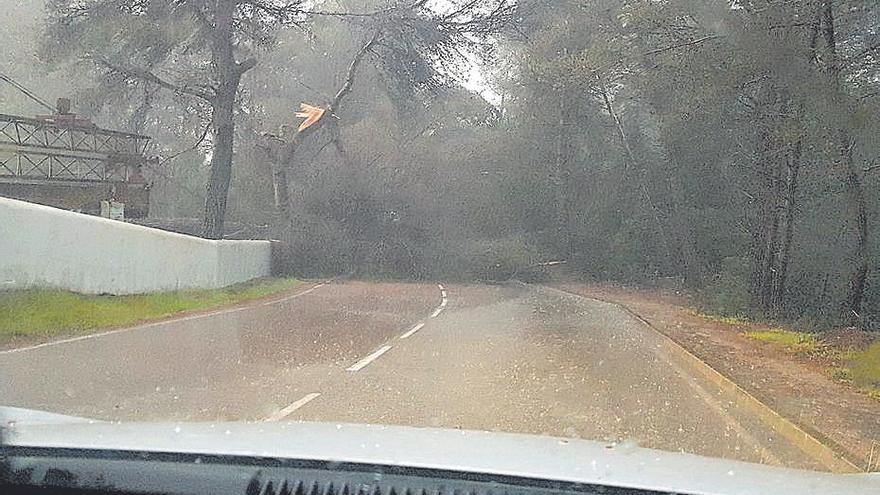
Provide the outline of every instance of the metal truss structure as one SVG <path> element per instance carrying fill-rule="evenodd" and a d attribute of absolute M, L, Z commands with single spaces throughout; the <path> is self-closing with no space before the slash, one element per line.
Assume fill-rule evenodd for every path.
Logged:
<path fill-rule="evenodd" d="M 0 180 L 12 181 L 21 180 L 33 183 L 35 181 L 49 183 L 59 181 L 70 182 L 141 183 L 140 166 L 145 164 L 150 138 L 146 136 L 102 129 L 84 120 L 73 118 L 65 119 L 63 115 L 36 119 L 0 114 Z"/>

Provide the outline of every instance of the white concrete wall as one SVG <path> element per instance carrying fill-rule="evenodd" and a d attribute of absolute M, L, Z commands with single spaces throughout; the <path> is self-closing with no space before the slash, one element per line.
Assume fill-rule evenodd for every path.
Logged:
<path fill-rule="evenodd" d="M 33 287 L 52 287 L 87 293 L 127 294 L 199 288 L 218 288 L 270 274 L 271 250 L 269 241 L 212 241 L 0 197 L 0 290 Z"/>

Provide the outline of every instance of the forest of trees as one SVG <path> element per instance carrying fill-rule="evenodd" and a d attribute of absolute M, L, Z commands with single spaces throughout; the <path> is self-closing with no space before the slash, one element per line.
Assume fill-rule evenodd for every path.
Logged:
<path fill-rule="evenodd" d="M 342 273 L 409 279 L 499 280 L 528 275 L 531 265 L 562 259 L 571 275 L 636 284 L 670 281 L 698 294 L 713 311 L 794 320 L 806 325 L 880 326 L 880 239 L 877 235 L 880 200 L 880 4 L 862 0 L 261 0 L 47 0 L 44 31 L 35 33 L 32 47 L 48 77 L 33 69 L 33 57 L 20 49 L 4 70 L 33 81 L 45 77 L 75 80 L 77 110 L 106 125 L 155 135 L 161 160 L 151 174 L 155 216 L 203 218 L 207 237 L 222 237 L 225 223 L 269 226 L 272 236 L 283 240 L 289 271 L 303 276 Z M 298 132 L 300 102 L 328 109 L 324 117 L 306 131 Z"/>

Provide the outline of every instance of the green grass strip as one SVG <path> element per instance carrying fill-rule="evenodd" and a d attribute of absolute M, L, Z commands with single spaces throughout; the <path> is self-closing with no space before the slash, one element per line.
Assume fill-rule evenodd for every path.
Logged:
<path fill-rule="evenodd" d="M 191 290 L 127 296 L 96 296 L 79 294 L 67 291 L 38 289 L 30 290 L 0 291 L 0 341 L 15 337 L 50 337 L 61 335 L 82 334 L 104 328 L 124 326 L 144 321 L 164 318 L 181 312 L 219 307 L 259 298 L 293 288 L 301 282 L 294 279 L 265 278 L 214 290 Z"/>

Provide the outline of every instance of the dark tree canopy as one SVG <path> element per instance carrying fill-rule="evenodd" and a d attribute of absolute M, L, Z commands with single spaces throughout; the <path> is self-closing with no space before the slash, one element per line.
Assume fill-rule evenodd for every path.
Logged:
<path fill-rule="evenodd" d="M 41 56 L 56 65 L 77 68 L 96 83 L 80 91 L 82 106 L 97 115 L 156 133 L 165 155 L 186 151 L 163 164 L 154 195 L 165 211 L 216 219 L 205 226 L 214 237 L 224 230 L 216 221 L 228 196 L 231 221 L 271 226 L 272 235 L 285 239 L 296 273 L 358 272 L 410 278 L 442 275 L 472 280 L 522 277 L 541 261 L 563 260 L 576 275 L 634 283 L 672 281 L 691 290 L 719 312 L 875 326 L 880 307 L 876 268 L 878 191 L 877 111 L 880 98 L 880 13 L 875 2 L 816 0 L 772 1 L 510 0 L 285 2 L 264 0 L 52 1 Z M 294 114 L 302 102 L 329 110 L 316 126 L 300 134 Z"/>

